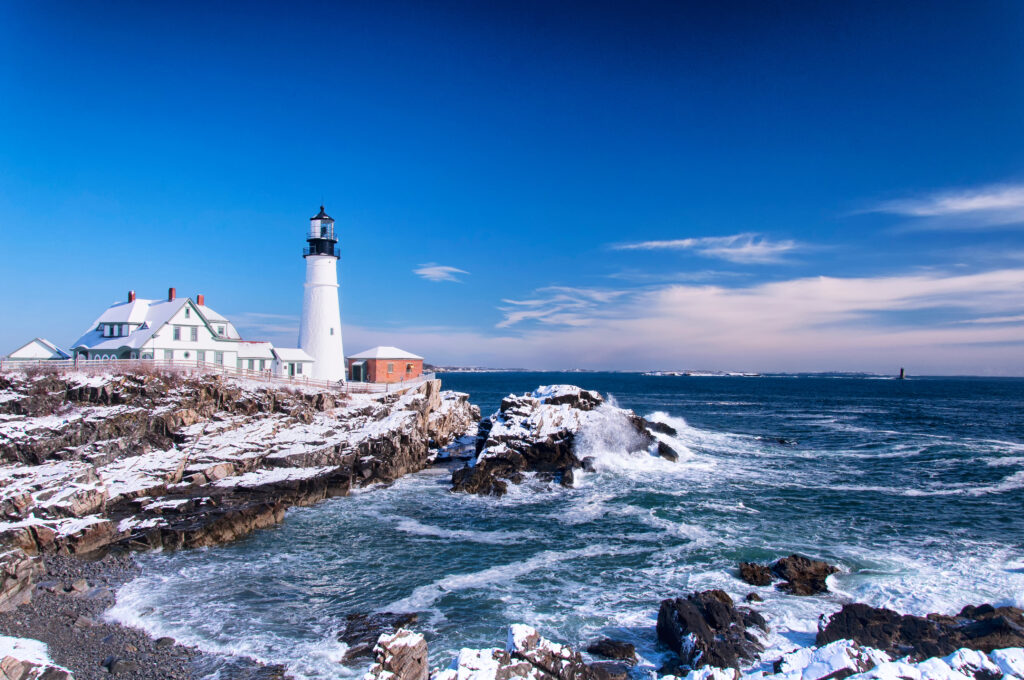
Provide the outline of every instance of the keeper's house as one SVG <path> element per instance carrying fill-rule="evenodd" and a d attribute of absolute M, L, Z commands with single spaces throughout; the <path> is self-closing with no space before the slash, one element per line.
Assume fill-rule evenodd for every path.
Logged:
<path fill-rule="evenodd" d="M 130 291 L 126 302 L 116 303 L 108 308 L 72 346 L 72 352 L 76 358 L 91 360 L 132 359 L 155 359 L 179 363 L 214 364 L 244 370 L 264 372 L 293 377 L 309 377 L 314 358 L 297 348 L 274 348 L 270 342 L 244 341 L 230 321 L 206 305 L 204 295 L 197 295 L 195 302 L 189 298 L 177 298 L 175 288 L 170 288 L 166 300 L 150 300 L 137 298 L 134 291 Z"/>
<path fill-rule="evenodd" d="M 387 346 L 378 346 L 360 353 L 347 357 L 348 378 L 355 382 L 396 383 L 418 378 L 423 372 L 423 358 L 395 347 Z"/>

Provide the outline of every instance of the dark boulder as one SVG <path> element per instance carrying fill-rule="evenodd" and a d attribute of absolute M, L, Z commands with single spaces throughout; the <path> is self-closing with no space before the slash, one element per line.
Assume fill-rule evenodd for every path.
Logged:
<path fill-rule="evenodd" d="M 659 441 L 657 444 L 657 452 L 660 457 L 673 462 L 677 462 L 679 458 L 679 454 L 674 449 L 663 442 Z"/>
<path fill-rule="evenodd" d="M 811 559 L 802 555 L 794 554 L 778 560 L 770 566 L 742 561 L 739 565 L 739 577 L 748 584 L 759 586 L 768 586 L 776 577 L 784 581 L 777 588 L 790 594 L 804 596 L 828 592 L 826 581 L 828 576 L 839 571 L 838 568 L 823 561 Z"/>
<path fill-rule="evenodd" d="M 841 639 L 849 639 L 887 652 L 894 656 L 911 656 L 914 660 L 948 655 L 961 647 L 988 653 L 996 649 L 1024 646 L 1024 612 L 1014 607 L 993 607 L 989 605 L 966 607 L 956 616 L 930 614 L 926 617 L 899 614 L 890 610 L 858 603 L 846 605 L 829 619 L 825 627 L 818 633 L 817 644 L 822 645 Z"/>
<path fill-rule="evenodd" d="M 631 662 L 635 662 L 636 658 L 635 648 L 632 644 L 608 638 L 602 638 L 591 643 L 587 648 L 588 653 L 610 659 L 623 660 Z"/>
<path fill-rule="evenodd" d="M 601 662 L 595 662 L 588 665 L 590 671 L 594 680 L 627 680 L 630 676 L 630 666 L 624 663 L 611 661 L 605 661 Z"/>
<path fill-rule="evenodd" d="M 651 431 L 672 436 L 676 436 L 678 433 L 676 429 L 667 424 L 656 421 L 647 421 L 647 426 Z"/>
<path fill-rule="evenodd" d="M 658 616 L 656 629 L 659 641 L 678 655 L 683 665 L 694 668 L 706 666 L 739 668 L 741 663 L 754 660 L 763 647 L 756 636 L 748 628 L 755 627 L 766 630 L 764 618 L 750 609 L 736 607 L 730 597 L 722 590 L 710 590 L 691 594 L 684 598 L 667 599 L 662 601 Z"/>
<path fill-rule="evenodd" d="M 402 613 L 380 612 L 378 613 L 355 613 L 347 615 L 344 625 L 337 635 L 338 640 L 347 644 L 348 648 L 342 660 L 343 663 L 359 658 L 373 656 L 373 648 L 381 634 L 393 634 L 399 629 L 418 622 L 418 613 Z"/>
<path fill-rule="evenodd" d="M 772 566 L 771 571 L 785 582 L 778 586 L 780 590 L 796 595 L 811 595 L 827 592 L 826 577 L 839 571 L 838 568 L 823 561 L 811 559 L 801 555 L 794 554 L 776 561 Z"/>
<path fill-rule="evenodd" d="M 741 562 L 739 565 L 739 575 L 742 580 L 750 585 L 759 586 L 766 586 L 771 584 L 774 579 L 771 570 L 768 566 L 747 562 Z"/>

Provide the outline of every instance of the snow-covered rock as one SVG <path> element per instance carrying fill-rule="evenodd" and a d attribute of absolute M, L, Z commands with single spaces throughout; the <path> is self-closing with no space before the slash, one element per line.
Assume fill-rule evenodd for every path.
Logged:
<path fill-rule="evenodd" d="M 401 628 L 392 634 L 384 634 L 380 636 L 374 648 L 376 662 L 364 675 L 363 680 L 427 680 L 429 675 L 426 643 L 423 635 Z"/>
<path fill-rule="evenodd" d="M 847 640 L 840 640 L 821 647 L 802 648 L 786 654 L 775 663 L 774 669 L 776 674 L 772 677 L 778 680 L 818 680 L 842 672 L 853 674 L 865 672 L 881 664 L 890 662 L 891 658 L 884 652 L 867 647 L 863 647 L 855 642 Z"/>
<path fill-rule="evenodd" d="M 590 450 L 612 451 L 622 455 L 638 454 L 658 455 L 674 461 L 679 456 L 665 441 L 654 434 L 645 420 L 631 411 L 609 404 L 596 392 L 569 385 L 542 386 L 529 395 L 508 395 L 501 403 L 499 410 L 480 423 L 476 459 L 469 465 L 454 472 L 452 478 L 453 490 L 488 495 L 503 495 L 511 483 L 520 483 L 527 472 L 537 473 L 541 478 L 568 486 L 574 483 L 574 470 L 588 467 L 594 460 L 587 457 Z"/>
<path fill-rule="evenodd" d="M 347 494 L 351 488 L 392 480 L 428 465 L 432 442 L 445 442 L 476 429 L 479 414 L 465 394 L 442 392 L 439 381 L 428 381 L 403 392 L 380 395 L 347 395 L 316 389 L 276 389 L 246 380 L 134 374 L 101 376 L 50 375 L 36 379 L 9 372 L 0 376 L 0 460 L 0 547 L 22 550 L 23 557 L 45 552 L 82 553 L 116 542 L 138 547 L 204 546 L 230 540 L 281 519 L 287 506 L 313 503 L 331 496 Z M 14 600 L 31 579 L 15 587 L 9 577 L 8 587 L 0 584 L 0 608 L 7 592 Z M 24 567 L 8 569 L 25 575 Z"/>
<path fill-rule="evenodd" d="M 73 675 L 65 668 L 54 663 L 49 657 L 47 645 L 37 640 L 5 636 L 0 636 L 0 676 L 5 680 L 73 680 Z"/>

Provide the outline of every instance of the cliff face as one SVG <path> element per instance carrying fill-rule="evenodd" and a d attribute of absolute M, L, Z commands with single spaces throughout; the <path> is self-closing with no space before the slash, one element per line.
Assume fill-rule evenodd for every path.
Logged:
<path fill-rule="evenodd" d="M 442 446 L 475 428 L 480 414 L 464 394 L 440 391 L 440 381 L 430 381 L 399 395 L 346 395 L 309 389 L 274 389 L 244 381 L 215 378 L 184 379 L 173 375 L 0 377 L 0 460 L 0 546 L 0 609 L 23 601 L 36 569 L 32 556 L 52 552 L 77 555 L 117 544 L 135 547 L 200 547 L 226 542 L 281 520 L 288 506 L 311 504 L 373 483 L 388 482 L 427 466 L 433 447 Z"/>

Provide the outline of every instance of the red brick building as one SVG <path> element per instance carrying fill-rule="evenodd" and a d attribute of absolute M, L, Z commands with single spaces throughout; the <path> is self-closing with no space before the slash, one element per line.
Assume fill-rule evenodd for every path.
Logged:
<path fill-rule="evenodd" d="M 396 383 L 417 378 L 423 373 L 423 358 L 395 347 L 387 346 L 378 346 L 347 358 L 347 372 L 349 380 L 357 382 Z"/>

